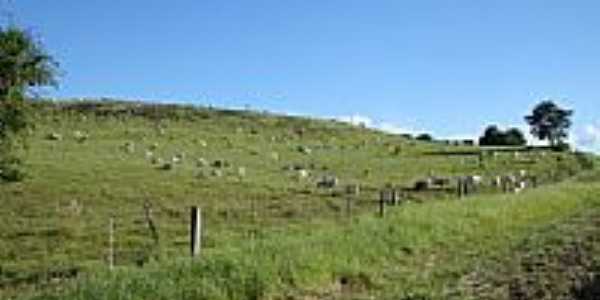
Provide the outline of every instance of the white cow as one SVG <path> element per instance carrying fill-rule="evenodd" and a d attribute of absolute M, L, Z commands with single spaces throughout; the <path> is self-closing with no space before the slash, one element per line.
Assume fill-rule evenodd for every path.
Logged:
<path fill-rule="evenodd" d="M 475 186 L 481 185 L 483 182 L 483 177 L 480 175 L 469 175 L 464 178 L 465 182 L 470 185 Z"/>

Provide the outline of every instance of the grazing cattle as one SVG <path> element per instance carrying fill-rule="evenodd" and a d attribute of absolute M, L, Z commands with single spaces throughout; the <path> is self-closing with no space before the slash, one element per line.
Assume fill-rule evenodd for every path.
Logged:
<path fill-rule="evenodd" d="M 82 143 L 86 141 L 89 137 L 90 136 L 86 133 L 80 132 L 82 131 L 76 130 L 73 135 L 77 142 Z"/>
<path fill-rule="evenodd" d="M 135 152 L 135 144 L 132 142 L 127 142 L 123 144 L 123 150 L 128 153 L 132 153 Z"/>
<path fill-rule="evenodd" d="M 505 182 L 515 185 L 517 181 L 516 176 L 512 175 L 506 175 L 502 177 L 503 182 Z"/>
<path fill-rule="evenodd" d="M 413 188 L 417 191 L 424 191 L 430 189 L 430 188 L 432 185 L 432 180 L 431 178 L 427 178 L 425 179 L 416 181 Z"/>
<path fill-rule="evenodd" d="M 303 179 L 309 177 L 309 173 L 308 170 L 304 169 L 300 169 L 299 171 L 298 169 L 296 175 L 297 179 Z"/>
<path fill-rule="evenodd" d="M 469 176 L 460 177 L 458 178 L 459 188 L 459 193 L 462 197 L 463 193 L 464 195 L 472 193 L 472 192 L 477 190 L 479 186 L 483 183 L 483 177 L 479 175 L 467 175 Z"/>
<path fill-rule="evenodd" d="M 317 183 L 317 187 L 322 188 L 333 188 L 337 186 L 339 181 L 337 177 L 329 175 L 328 175 L 321 177 L 321 178 Z"/>
<path fill-rule="evenodd" d="M 492 186 L 497 187 L 498 187 L 502 186 L 503 180 L 502 182 L 502 177 L 500 176 L 496 176 L 492 178 L 492 183 L 491 181 Z"/>
<path fill-rule="evenodd" d="M 238 177 L 245 177 L 246 175 L 246 168 L 244 167 L 238 167 L 237 173 Z"/>
<path fill-rule="evenodd" d="M 515 185 L 514 184 L 512 191 L 514 192 L 512 193 L 518 194 L 520 193 L 527 188 L 527 184 L 526 182 L 521 180 L 522 181 L 517 181 Z"/>
<path fill-rule="evenodd" d="M 430 181 L 432 186 L 442 187 L 441 188 L 448 186 L 449 185 L 451 181 L 450 178 L 444 177 L 430 177 Z"/>
<path fill-rule="evenodd" d="M 164 162 L 162 158 L 154 156 L 154 157 L 151 158 L 151 163 L 157 165 L 162 165 Z"/>
<path fill-rule="evenodd" d="M 208 161 L 206 159 L 202 158 L 198 158 L 196 161 L 197 168 L 198 167 L 202 167 L 200 168 L 208 166 Z"/>
<path fill-rule="evenodd" d="M 182 156 L 178 155 L 176 155 L 171 158 L 171 162 L 174 164 L 178 164 L 182 162 L 183 159 Z"/>
<path fill-rule="evenodd" d="M 58 141 L 62 140 L 62 135 L 57 133 L 51 133 L 47 135 L 47 139 L 49 140 Z"/>
<path fill-rule="evenodd" d="M 525 181 L 521 181 L 517 182 L 513 189 L 513 191 L 516 195 L 517 194 L 523 191 L 527 186 L 527 185 Z"/>
<path fill-rule="evenodd" d="M 159 169 L 164 170 L 169 170 L 173 169 L 174 165 L 172 163 L 166 162 L 167 163 L 163 163 L 160 167 L 159 165 Z"/>
<path fill-rule="evenodd" d="M 297 147 L 297 151 L 304 154 L 309 155 L 312 153 L 312 149 L 308 148 L 310 147 L 302 146 L 302 145 Z"/>
<path fill-rule="evenodd" d="M 469 185 L 474 186 L 478 186 L 482 184 L 483 182 L 483 177 L 479 175 L 469 175 L 464 178 L 465 182 Z"/>
<path fill-rule="evenodd" d="M 502 187 L 504 192 L 508 192 L 509 191 L 515 187 L 517 183 L 517 179 L 516 176 L 512 175 L 505 175 L 503 176 L 502 177 Z"/>
<path fill-rule="evenodd" d="M 212 166 L 216 168 L 226 168 L 230 166 L 229 162 L 225 160 L 219 159 L 218 159 L 213 162 Z"/>
<path fill-rule="evenodd" d="M 522 179 L 523 178 L 526 176 L 527 176 L 527 171 L 525 170 L 519 170 L 519 175 Z"/>

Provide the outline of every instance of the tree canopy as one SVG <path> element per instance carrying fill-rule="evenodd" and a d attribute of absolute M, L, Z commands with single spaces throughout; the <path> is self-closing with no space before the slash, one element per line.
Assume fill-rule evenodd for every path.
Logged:
<path fill-rule="evenodd" d="M 51 56 L 47 54 L 41 44 L 32 37 L 32 35 L 25 31 L 16 27 L 10 27 L 6 28 L 0 28 L 0 94 L 5 100 L 8 95 L 15 92 L 25 93 L 29 87 L 53 85 L 56 85 L 57 64 Z"/>
<path fill-rule="evenodd" d="M 551 146 L 555 147 L 563 144 L 565 139 L 568 138 L 568 130 L 572 124 L 571 122 L 572 110 L 564 109 L 560 107 L 550 100 L 545 100 L 536 105 L 533 110 L 531 115 L 525 116 L 525 120 L 530 126 L 531 130 L 531 134 L 541 140 L 548 140 Z"/>
<path fill-rule="evenodd" d="M 431 134 L 425 133 L 421 133 L 423 134 L 419 134 L 415 139 L 421 141 L 426 141 L 428 142 L 433 141 L 433 136 Z"/>
<path fill-rule="evenodd" d="M 479 145 L 486 146 L 521 146 L 526 144 L 526 140 L 523 133 L 517 128 L 510 128 L 505 131 L 500 130 L 497 125 L 490 125 L 485 129 L 483 136 L 480 137 L 479 141 Z"/>
<path fill-rule="evenodd" d="M 14 27 L 0 28 L 0 179 L 15 178 L 16 166 L 19 161 L 11 152 L 15 142 L 15 137 L 28 126 L 26 97 L 33 87 L 55 85 L 58 65 L 51 56 L 47 54 L 41 44 L 37 41 L 27 31 Z"/>

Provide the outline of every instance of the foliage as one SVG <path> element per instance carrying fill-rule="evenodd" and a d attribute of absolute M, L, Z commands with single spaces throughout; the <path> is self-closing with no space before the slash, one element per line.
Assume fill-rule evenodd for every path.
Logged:
<path fill-rule="evenodd" d="M 571 117 L 573 113 L 573 110 L 563 109 L 550 100 L 545 100 L 536 105 L 533 110 L 531 115 L 525 117 L 526 122 L 531 126 L 531 134 L 542 140 L 548 140 L 551 146 L 559 146 L 568 136 L 568 130 L 571 125 Z"/>
<path fill-rule="evenodd" d="M 18 143 L 20 134 L 29 124 L 27 117 L 27 104 L 25 100 L 31 88 L 56 84 L 56 69 L 57 65 L 38 42 L 27 31 L 14 27 L 0 28 L 0 178 L 9 181 L 19 180 L 23 177 L 19 168 L 20 160 L 15 156 L 13 147 Z"/>
<path fill-rule="evenodd" d="M 479 140 L 479 146 L 521 146 L 526 144 L 526 140 L 522 132 L 517 128 L 510 128 L 505 131 L 500 130 L 496 125 L 489 125 L 486 129 L 483 135 Z"/>
<path fill-rule="evenodd" d="M 426 141 L 428 142 L 433 141 L 433 137 L 430 134 L 426 133 L 422 133 L 422 134 L 417 135 L 415 139 L 421 141 Z"/>
<path fill-rule="evenodd" d="M 505 136 L 505 141 L 507 145 L 525 145 L 527 141 L 526 140 L 523 133 L 517 128 L 511 128 L 506 131 Z"/>

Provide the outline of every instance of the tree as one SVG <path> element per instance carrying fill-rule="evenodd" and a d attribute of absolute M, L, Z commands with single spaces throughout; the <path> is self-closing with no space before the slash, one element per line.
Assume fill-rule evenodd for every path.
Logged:
<path fill-rule="evenodd" d="M 525 116 L 525 120 L 531 126 L 531 134 L 542 140 L 548 140 L 551 147 L 558 147 L 564 144 L 564 139 L 568 138 L 568 130 L 571 125 L 571 117 L 574 111 L 561 108 L 552 101 L 550 100 L 545 100 L 536 105 L 533 110 L 531 115 Z"/>
<path fill-rule="evenodd" d="M 420 134 L 415 138 L 416 140 L 429 142 L 433 141 L 433 137 L 429 134 L 427 133 L 423 133 L 421 134 Z"/>
<path fill-rule="evenodd" d="M 502 139 L 503 134 L 498 128 L 496 125 L 489 125 L 484 132 L 483 136 L 480 137 L 479 141 L 479 145 L 502 145 Z"/>
<path fill-rule="evenodd" d="M 479 141 L 479 145 L 486 146 L 521 146 L 526 144 L 526 140 L 522 132 L 517 128 L 510 128 L 505 131 L 500 130 L 496 125 L 490 125 L 485 129 L 483 136 L 480 137 Z"/>
<path fill-rule="evenodd" d="M 505 135 L 504 140 L 506 145 L 519 146 L 521 146 L 526 145 L 527 141 L 522 131 L 517 128 L 509 128 L 505 133 Z"/>
<path fill-rule="evenodd" d="M 0 179 L 9 180 L 16 180 L 23 176 L 18 167 L 20 161 L 13 152 L 14 148 L 17 143 L 20 134 L 29 124 L 27 116 L 27 104 L 26 100 L 33 88 L 42 86 L 55 85 L 58 65 L 51 56 L 47 54 L 42 45 L 27 32 L 19 28 L 13 26 L 5 28 L 0 28 Z"/>

